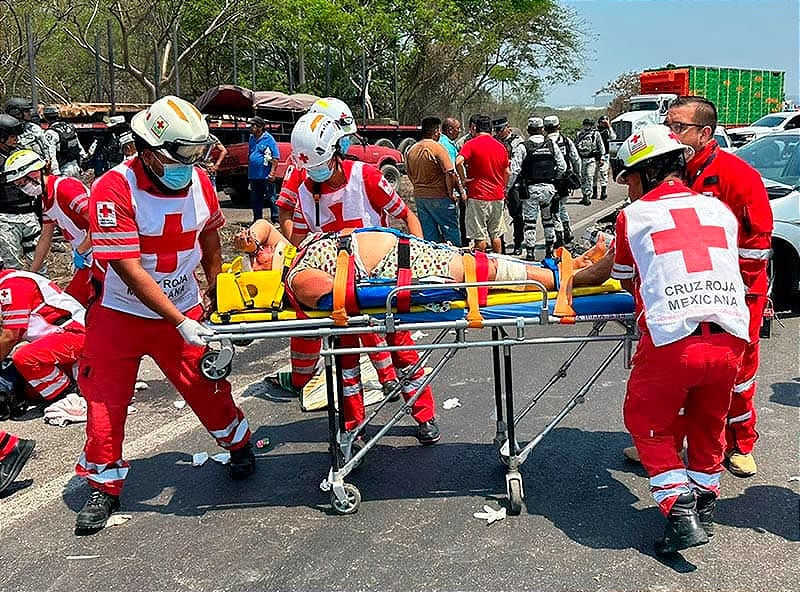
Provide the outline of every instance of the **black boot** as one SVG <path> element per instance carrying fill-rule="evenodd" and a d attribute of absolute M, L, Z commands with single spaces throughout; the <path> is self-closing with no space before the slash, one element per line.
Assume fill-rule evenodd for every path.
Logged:
<path fill-rule="evenodd" d="M 526 247 L 526 258 L 525 256 L 526 261 L 533 262 L 535 261 L 535 252 L 534 248 L 532 248 L 528 247 L 527 249 Z"/>
<path fill-rule="evenodd" d="M 655 553 L 661 555 L 673 554 L 684 549 L 708 543 L 708 537 L 701 526 L 696 509 L 695 495 L 691 492 L 679 495 L 667 518 L 667 523 L 663 539 L 655 542 Z"/>
<path fill-rule="evenodd" d="M 552 248 L 556 249 L 560 247 L 564 246 L 564 233 L 559 231 L 555 231 L 556 238 L 555 242 Z"/>
<path fill-rule="evenodd" d="M 607 193 L 607 186 L 602 186 L 601 188 L 601 192 L 600 199 L 602 200 L 606 200 L 608 196 Z"/>
<path fill-rule="evenodd" d="M 591 199 L 596 200 L 598 197 L 598 192 L 596 184 L 593 188 L 592 196 Z"/>
<path fill-rule="evenodd" d="M 17 477 L 28 460 L 35 447 L 35 440 L 20 439 L 5 458 L 0 463 L 0 492 L 4 491 Z M 3 438 L 0 438 L 0 448 L 4 447 L 12 436 L 5 432 Z"/>
<path fill-rule="evenodd" d="M 430 419 L 430 420 L 419 424 L 417 428 L 417 432 L 416 436 L 421 445 L 425 445 L 425 446 L 434 444 L 440 440 L 440 430 L 436 423 L 435 417 Z"/>
<path fill-rule="evenodd" d="M 252 450 L 252 445 L 248 442 L 245 446 L 237 450 L 231 451 L 230 456 L 229 474 L 232 479 L 237 480 L 245 479 L 254 473 L 256 467 L 254 454 Z"/>
<path fill-rule="evenodd" d="M 400 399 L 401 393 L 400 385 L 399 380 L 393 379 L 388 381 L 382 385 L 383 392 L 385 397 L 388 397 L 390 401 L 396 401 Z"/>
<path fill-rule="evenodd" d="M 564 245 L 569 245 L 574 241 L 574 236 L 572 233 L 570 225 L 564 222 L 563 227 L 563 239 Z"/>
<path fill-rule="evenodd" d="M 545 247 L 545 258 L 553 258 L 554 252 L 553 254 L 554 248 L 554 243 L 550 242 L 546 242 Z"/>
<path fill-rule="evenodd" d="M 696 495 L 696 509 L 700 523 L 708 538 L 714 537 L 714 526 L 713 517 L 716 505 L 717 496 L 713 492 L 707 491 L 698 491 Z"/>
<path fill-rule="evenodd" d="M 76 520 L 76 531 L 96 531 L 104 528 L 108 519 L 114 511 L 119 508 L 119 497 L 101 491 L 94 488 L 89 498 L 78 514 Z"/>
<path fill-rule="evenodd" d="M 591 205 L 590 199 L 588 197 L 584 196 L 583 197 L 580 203 L 582 205 Z"/>

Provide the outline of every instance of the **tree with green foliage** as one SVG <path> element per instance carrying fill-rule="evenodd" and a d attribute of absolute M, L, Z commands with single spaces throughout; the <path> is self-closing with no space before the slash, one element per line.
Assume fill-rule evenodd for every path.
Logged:
<path fill-rule="evenodd" d="M 621 74 L 615 79 L 606 84 L 598 93 L 602 93 L 611 94 L 614 98 L 609 105 L 608 110 L 608 116 L 612 119 L 626 110 L 628 101 L 630 97 L 640 93 L 639 71 L 630 71 Z"/>

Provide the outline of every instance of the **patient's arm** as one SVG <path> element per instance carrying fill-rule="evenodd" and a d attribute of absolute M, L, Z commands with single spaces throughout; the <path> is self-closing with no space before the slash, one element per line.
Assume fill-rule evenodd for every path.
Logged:
<path fill-rule="evenodd" d="M 574 286 L 597 286 L 602 284 L 610 278 L 614 260 L 614 249 L 610 247 L 599 260 L 591 264 L 576 271 L 574 277 Z"/>
<path fill-rule="evenodd" d="M 290 280 L 290 287 L 298 301 L 305 306 L 311 308 L 317 308 L 320 299 L 333 291 L 333 284 L 334 278 L 326 272 L 311 268 L 307 268 L 297 272 Z"/>

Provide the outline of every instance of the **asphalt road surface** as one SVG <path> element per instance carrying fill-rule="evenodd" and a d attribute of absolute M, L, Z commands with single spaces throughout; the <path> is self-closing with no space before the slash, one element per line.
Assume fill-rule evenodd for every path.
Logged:
<path fill-rule="evenodd" d="M 73 535 L 74 517 L 89 489 L 71 473 L 83 442 L 83 426 L 48 427 L 33 413 L 19 422 L 4 422 L 0 427 L 37 440 L 36 452 L 15 485 L 0 498 L 1 590 L 298 590 L 485 591 L 494 590 L 796 590 L 800 588 L 798 417 L 800 406 L 800 320 L 792 318 L 775 327 L 771 339 L 763 342 L 757 397 L 761 438 L 757 446 L 758 475 L 745 481 L 725 474 L 717 515 L 719 532 L 709 545 L 687 551 L 669 562 L 654 556 L 651 542 L 662 533 L 662 519 L 651 500 L 644 471 L 622 461 L 621 449 L 631 443 L 622 423 L 621 408 L 627 371 L 618 356 L 584 401 L 535 448 L 521 470 L 526 494 L 522 514 L 488 525 L 472 516 L 486 504 L 498 509 L 505 504 L 505 473 L 492 442 L 494 430 L 490 351 L 482 349 L 460 351 L 434 384 L 442 441 L 426 449 L 417 444 L 410 418 L 395 426 L 347 480 L 359 487 L 363 500 L 356 515 L 335 516 L 319 484 L 329 470 L 326 413 L 302 413 L 296 400 L 280 399 L 260 378 L 288 361 L 286 340 L 260 341 L 238 351 L 231 380 L 239 403 L 247 414 L 256 440 L 268 438 L 270 445 L 258 451 L 257 473 L 246 482 L 229 482 L 225 467 L 210 461 L 196 469 L 191 463 L 194 452 L 218 453 L 209 435 L 149 361 L 142 365 L 141 377 L 150 387 L 138 392 L 127 426 L 125 454 L 132 464 L 119 513 L 132 515 L 129 521 L 85 538 Z M 609 344 L 594 344 L 573 364 L 564 383 L 545 396 L 520 426 L 518 437 L 523 443 L 545 425 L 609 349 Z M 552 345 L 514 348 L 514 374 L 519 406 L 556 370 L 571 348 Z M 624 196 L 615 185 L 609 201 L 583 207 L 573 198 L 570 208 L 578 230 Z M 561 336 L 589 329 L 541 328 L 541 335 Z M 227 210 L 229 221 L 247 221 L 247 210 Z M 445 411 L 441 402 L 458 396 L 463 406 Z"/>

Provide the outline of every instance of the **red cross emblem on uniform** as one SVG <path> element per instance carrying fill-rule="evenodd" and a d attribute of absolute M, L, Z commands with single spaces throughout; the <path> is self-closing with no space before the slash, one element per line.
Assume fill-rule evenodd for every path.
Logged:
<path fill-rule="evenodd" d="M 100 208 L 99 212 L 103 217 L 107 217 L 114 213 L 114 210 L 110 207 L 108 203 L 103 203 Z"/>
<path fill-rule="evenodd" d="M 309 159 L 307 155 L 303 153 L 300 153 L 298 157 L 299 160 L 303 163 L 307 163 Z"/>
<path fill-rule="evenodd" d="M 193 249 L 196 241 L 197 230 L 183 231 L 182 213 L 174 213 L 165 215 L 164 229 L 162 235 L 140 235 L 140 252 L 146 254 L 156 254 L 156 264 L 155 271 L 161 273 L 172 273 L 177 269 L 178 257 L 179 252 Z"/>
<path fill-rule="evenodd" d="M 651 233 L 656 256 L 680 250 L 687 272 L 690 273 L 713 270 L 713 266 L 710 255 L 710 248 L 728 248 L 724 227 L 718 226 L 702 225 L 696 211 L 692 208 L 681 208 L 669 210 L 675 224 L 675 228 Z"/>
<path fill-rule="evenodd" d="M 361 218 L 346 220 L 344 219 L 342 203 L 334 203 L 329 206 L 329 209 L 334 219 L 320 227 L 323 232 L 336 232 L 348 228 L 359 228 L 363 226 L 363 222 Z"/>

